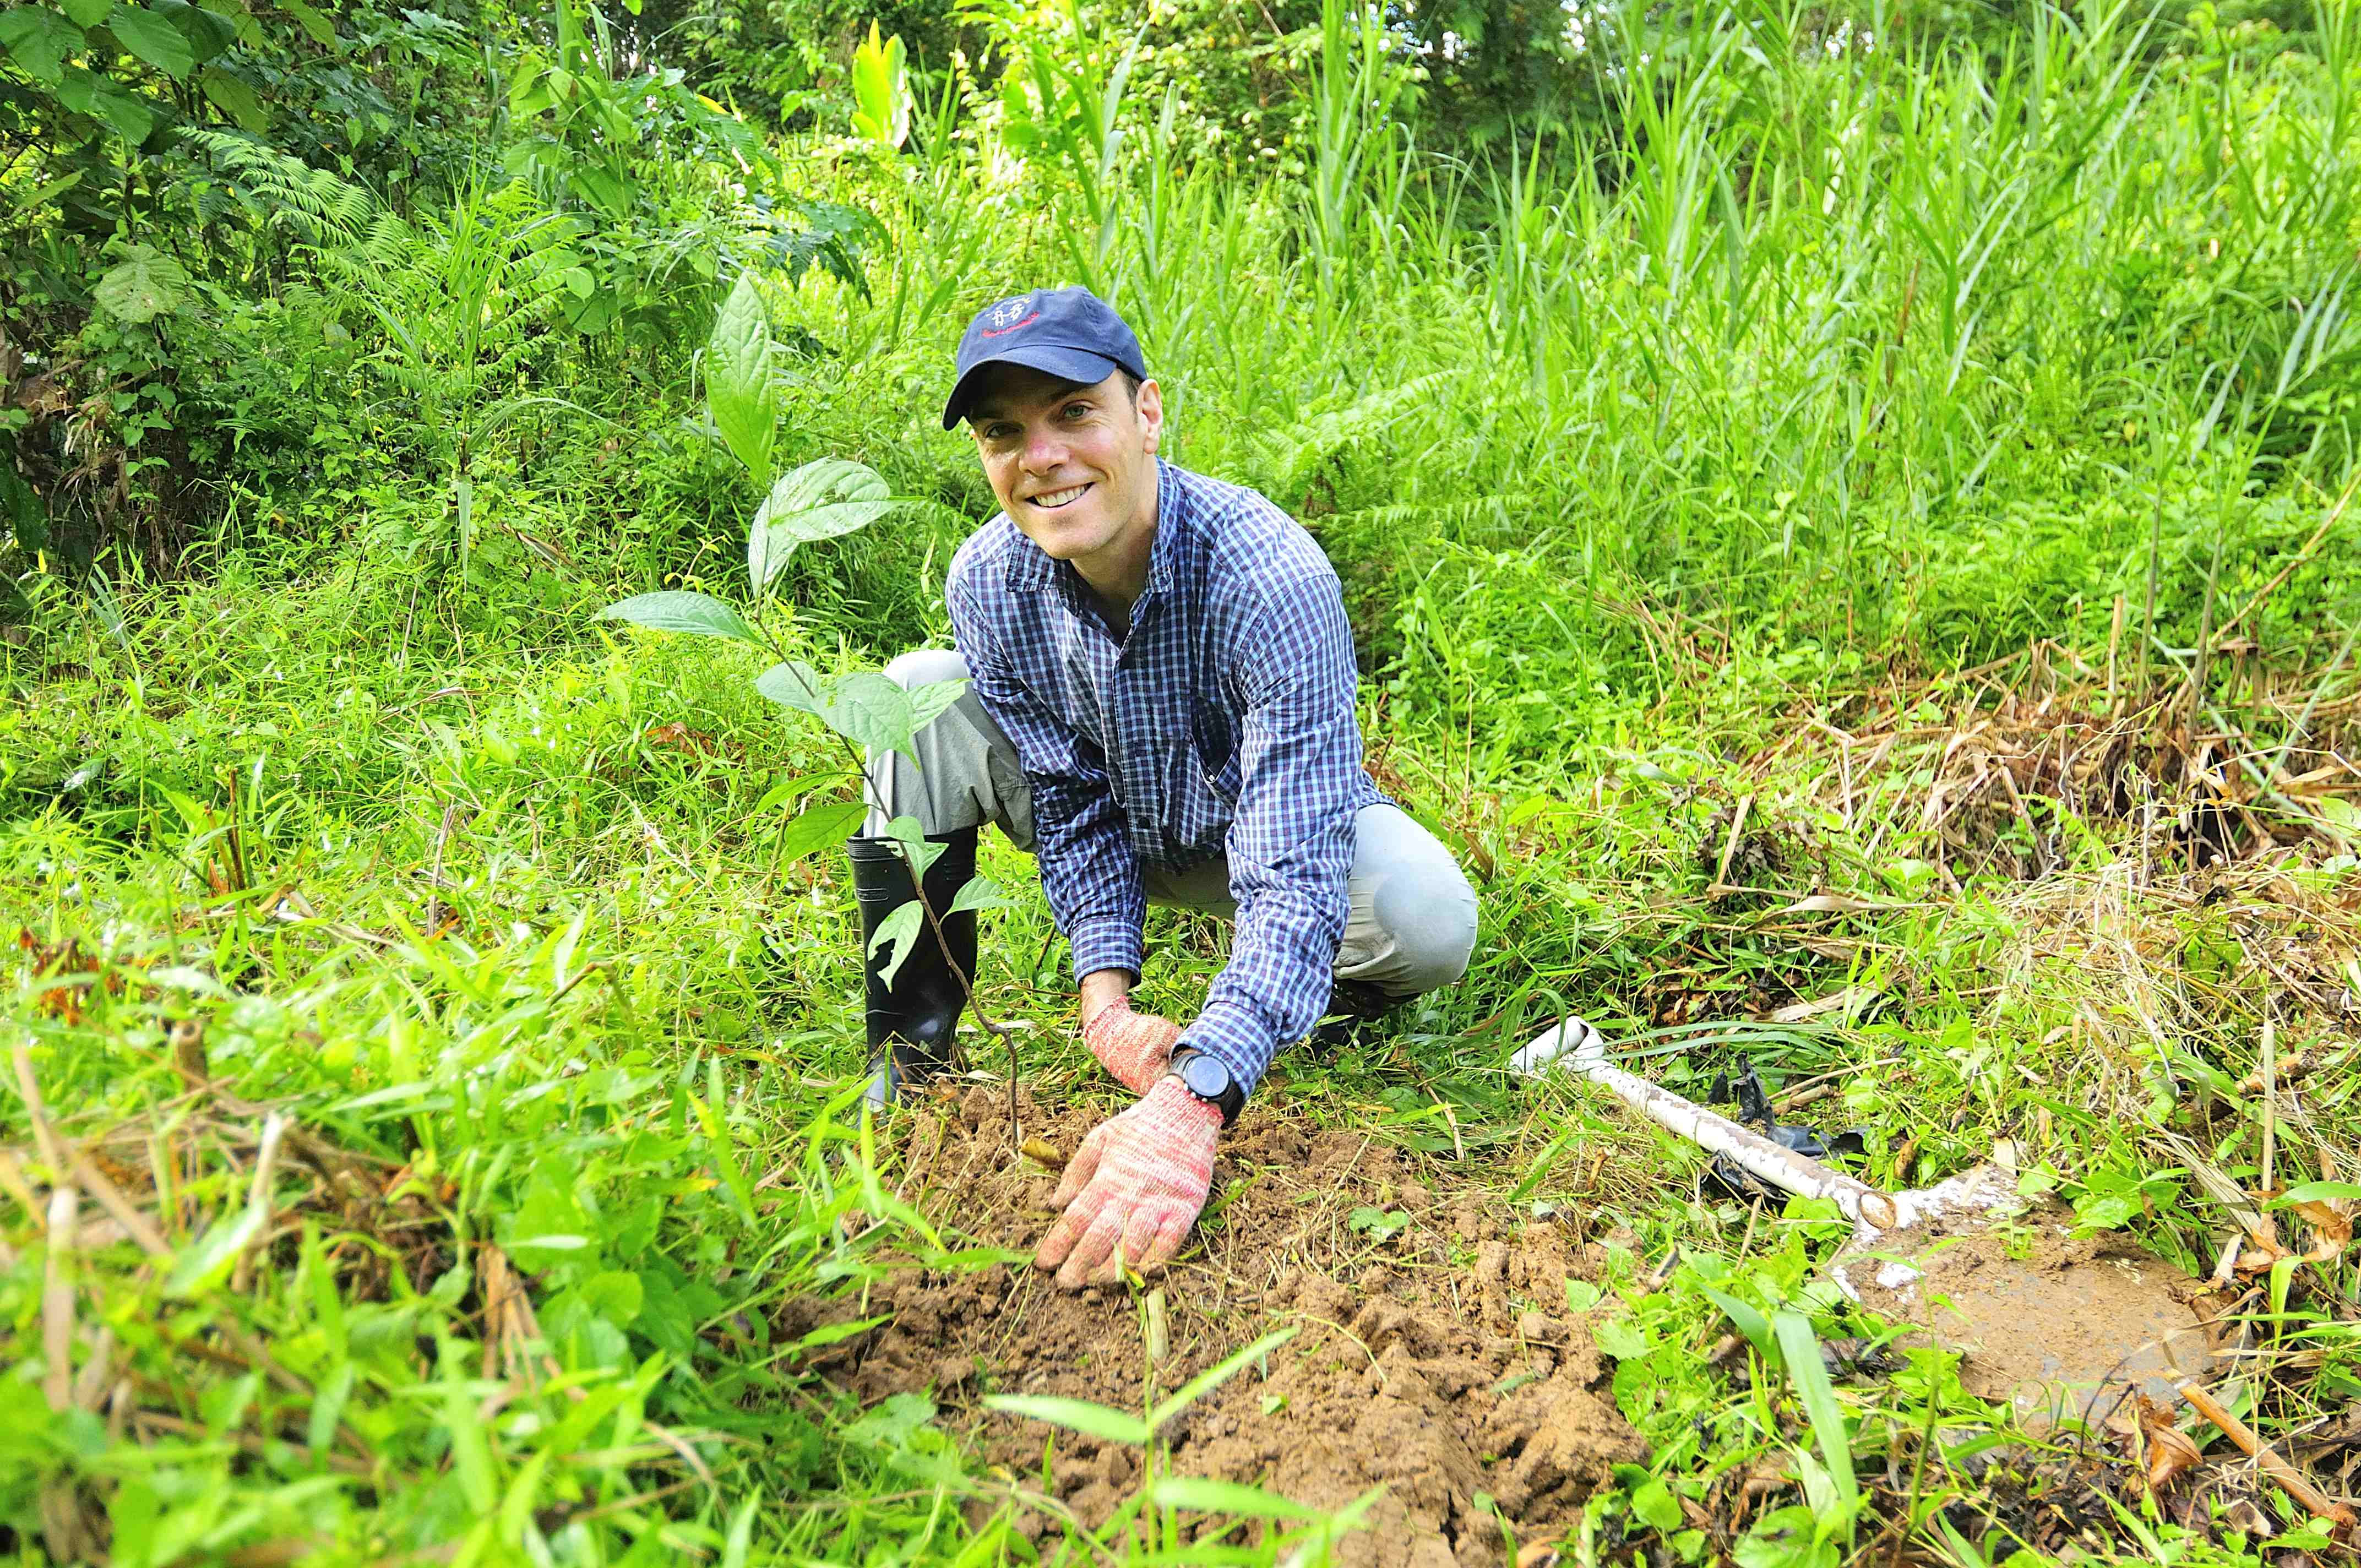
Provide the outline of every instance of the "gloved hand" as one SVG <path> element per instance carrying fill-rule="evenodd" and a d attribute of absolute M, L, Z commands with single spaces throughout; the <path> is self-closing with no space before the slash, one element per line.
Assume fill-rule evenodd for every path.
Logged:
<path fill-rule="evenodd" d="M 1136 1093 L 1145 1093 L 1167 1070 L 1180 1029 L 1177 1024 L 1159 1015 L 1135 1012 L 1126 998 L 1119 997 L 1104 1005 L 1084 1023 L 1082 1036 L 1098 1061 L 1123 1085 Z"/>
<path fill-rule="evenodd" d="M 1056 1269 L 1058 1286 L 1068 1290 L 1119 1281 L 1125 1264 L 1139 1273 L 1158 1269 L 1178 1254 L 1207 1198 L 1221 1118 L 1221 1111 L 1193 1096 L 1176 1078 L 1157 1080 L 1137 1105 L 1095 1128 L 1082 1143 L 1053 1194 L 1051 1203 L 1065 1210 L 1038 1246 L 1034 1263 L 1044 1270 Z"/>

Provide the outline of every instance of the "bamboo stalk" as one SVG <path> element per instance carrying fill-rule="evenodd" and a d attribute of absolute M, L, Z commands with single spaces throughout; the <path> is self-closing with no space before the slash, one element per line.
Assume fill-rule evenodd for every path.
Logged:
<path fill-rule="evenodd" d="M 2290 1463 L 2280 1456 L 2234 1414 L 2194 1381 L 2178 1386 L 2182 1397 L 2263 1469 L 2279 1486 L 2317 1518 L 2332 1521 L 2341 1532 L 2353 1530 L 2361 1520 L 2353 1510 L 2327 1497 Z"/>

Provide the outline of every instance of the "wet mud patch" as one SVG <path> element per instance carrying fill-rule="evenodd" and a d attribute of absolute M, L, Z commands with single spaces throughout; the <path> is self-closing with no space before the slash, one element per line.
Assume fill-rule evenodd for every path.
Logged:
<path fill-rule="evenodd" d="M 1257 1104 L 1223 1141 L 1207 1212 L 1192 1248 L 1162 1277 L 1164 1352 L 1151 1376 L 1165 1394 L 1277 1327 L 1297 1327 L 1297 1336 L 1165 1426 L 1173 1471 L 1260 1486 L 1312 1507 L 1336 1508 L 1383 1484 L 1366 1529 L 1340 1542 L 1334 1561 L 1356 1568 L 1454 1568 L 1505 1562 L 1509 1528 L 1521 1544 L 1549 1539 L 1571 1525 L 1619 1462 L 1644 1463 L 1648 1451 L 1613 1406 L 1604 1365 L 1582 1318 L 1567 1310 L 1566 1281 L 1592 1276 L 1598 1252 L 1559 1220 L 1516 1222 L 1498 1196 L 1363 1132 L 1315 1129 L 1296 1112 Z M 1086 1527 L 1099 1527 L 1139 1485 L 1137 1454 L 1113 1444 L 983 1409 L 988 1393 L 1051 1395 L 1140 1410 L 1149 1376 L 1148 1313 L 1130 1289 L 1064 1293 L 1027 1265 L 961 1274 L 906 1271 L 882 1281 L 861 1302 L 816 1299 L 786 1303 L 781 1331 L 797 1336 L 827 1322 L 891 1313 L 890 1323 L 826 1348 L 817 1364 L 832 1381 L 867 1402 L 905 1392 L 927 1392 L 994 1466 L 1049 1492 Z M 1029 1250 L 1048 1223 L 1055 1171 L 1011 1151 L 1004 1097 L 978 1088 L 958 1102 L 916 1107 L 894 1127 L 900 1195 L 942 1223 L 985 1243 Z M 1104 1110 L 1026 1102 L 1027 1136 L 1071 1152 Z M 1038 1515 L 1018 1521 L 1031 1534 L 1049 1525 Z"/>

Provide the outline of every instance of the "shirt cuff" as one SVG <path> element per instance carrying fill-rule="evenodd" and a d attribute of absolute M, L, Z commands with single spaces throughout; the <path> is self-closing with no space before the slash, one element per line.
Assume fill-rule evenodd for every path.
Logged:
<path fill-rule="evenodd" d="M 1079 916 L 1068 933 L 1072 953 L 1075 980 L 1104 969 L 1121 969 L 1137 976 L 1141 973 L 1144 958 L 1144 942 L 1140 925 L 1120 914 L 1109 913 Z"/>
<path fill-rule="evenodd" d="M 1221 1060 L 1243 1092 L 1250 1094 L 1276 1053 L 1276 1043 L 1250 1008 L 1237 1003 L 1217 1002 L 1208 1006 L 1180 1036 L 1175 1047 L 1191 1047 Z"/>

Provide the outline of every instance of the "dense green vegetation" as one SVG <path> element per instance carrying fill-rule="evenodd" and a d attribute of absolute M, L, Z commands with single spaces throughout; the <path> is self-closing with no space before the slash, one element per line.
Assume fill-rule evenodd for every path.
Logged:
<path fill-rule="evenodd" d="M 0 1124 L 0 1547 L 124 1563 L 327 1562 L 1282 1560 L 1290 1546 L 1017 1534 L 1036 1478 L 993 1473 L 929 1403 L 859 1407 L 774 1310 L 906 1267 L 990 1265 L 966 1221 L 896 1199 L 894 1128 L 862 1122 L 856 929 L 840 867 L 790 826 L 835 742 L 753 692 L 766 653 L 598 621 L 610 599 L 665 587 L 739 598 L 757 486 L 709 423 L 700 354 L 729 291 L 751 279 L 775 348 L 774 471 L 829 456 L 873 467 L 896 504 L 863 532 L 796 553 L 763 615 L 781 648 L 833 673 L 949 637 L 940 592 L 950 550 L 994 509 L 966 438 L 936 426 L 953 343 L 974 308 L 1017 287 L 1087 282 L 1126 312 L 1164 386 L 1180 462 L 1256 486 L 1311 525 L 1346 581 L 1379 780 L 1466 853 L 1486 905 L 1475 970 L 1395 1029 L 1278 1074 L 1297 1114 L 1377 1129 L 1503 1202 L 1578 1205 L 1616 1235 L 1596 1313 L 1621 1406 L 1656 1455 L 1591 1502 L 1585 1560 L 1994 1563 L 2022 1550 L 2226 1563 L 2323 1542 L 2275 1493 L 2141 1494 L 2139 1432 L 1982 1459 L 1994 1419 L 1933 1357 L 1836 1391 L 1861 1487 L 1829 1484 L 1826 1387 L 1717 1346 L 1741 1307 L 1803 1310 L 1827 1338 L 1878 1332 L 1809 1274 L 1836 1233 L 1810 1204 L 1762 1214 L 1696 1192 L 1697 1157 L 1581 1091 L 1511 1083 L 1507 1055 L 1565 1007 L 1627 1040 L 1691 1047 L 1648 1065 L 1696 1091 L 1741 1052 L 1869 1135 L 1875 1180 L 1949 1174 L 2010 1137 L 2034 1184 L 2202 1277 L 2243 1231 L 2241 1408 L 2268 1439 L 2339 1464 L 2331 1419 L 2361 1394 L 2356 1265 L 2330 1239 L 2361 1193 L 2355 1102 L 2361 529 L 2349 511 L 2361 410 L 2361 11 L 2272 9 L 1403 6 L 891 5 L 869 50 L 871 12 L 825 0 L 631 14 L 31 0 L 0 13 L 0 937 L 11 939 Z M 1022 858 L 986 845 L 1015 908 L 987 917 L 984 996 L 1043 1092 L 1093 1096 L 1058 939 Z M 1213 927 L 1156 915 L 1147 995 L 1183 1018 L 1222 950 Z M 2034 1539 L 2038 1497 L 2066 1495 L 2077 1536 Z M 1744 1519 L 1723 1503 L 1758 1464 L 1781 1480 Z"/>

